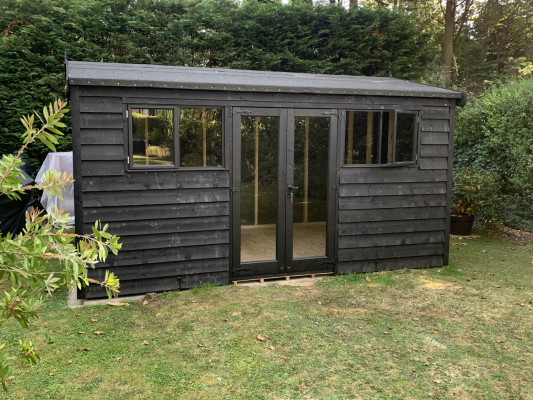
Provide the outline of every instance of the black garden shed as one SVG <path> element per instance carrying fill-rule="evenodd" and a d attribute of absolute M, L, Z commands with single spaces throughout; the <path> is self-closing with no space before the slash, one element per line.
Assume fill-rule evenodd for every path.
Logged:
<path fill-rule="evenodd" d="M 121 280 L 121 295 L 187 288 L 205 284 L 225 284 L 237 280 L 306 274 L 359 272 L 447 265 L 448 260 L 451 171 L 455 106 L 465 103 L 463 93 L 391 78 L 360 77 L 105 63 L 67 62 L 67 78 L 72 108 L 76 222 L 77 233 L 88 232 L 96 219 L 110 224 L 110 232 L 120 236 L 124 249 L 91 272 L 93 278 L 102 279 L 105 269 L 113 270 Z M 106 296 L 104 290 L 91 286 L 78 296 L 89 298 Z"/>

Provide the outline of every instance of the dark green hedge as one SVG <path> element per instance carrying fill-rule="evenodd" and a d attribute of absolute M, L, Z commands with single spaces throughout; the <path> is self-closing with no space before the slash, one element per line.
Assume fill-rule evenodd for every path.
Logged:
<path fill-rule="evenodd" d="M 334 5 L 312 7 L 304 2 L 288 5 L 247 1 L 241 6 L 229 0 L 4 0 L 0 3 L 0 116 L 0 147 L 4 153 L 15 151 L 19 145 L 19 115 L 30 113 L 59 96 L 65 98 L 64 51 L 71 60 L 140 63 L 236 68 L 279 71 L 385 76 L 390 72 L 396 77 L 417 80 L 421 79 L 434 55 L 425 37 L 418 32 L 412 18 L 406 14 L 382 9 L 354 9 L 349 11 Z M 46 154 L 44 147 L 37 147 L 29 153 L 34 168 L 38 166 Z M 59 146 L 58 151 L 70 149 L 69 135 Z"/>

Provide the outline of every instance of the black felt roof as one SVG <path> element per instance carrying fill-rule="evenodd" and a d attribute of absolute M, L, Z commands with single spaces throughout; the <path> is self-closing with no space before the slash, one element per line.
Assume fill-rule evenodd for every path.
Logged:
<path fill-rule="evenodd" d="M 79 85 L 125 87 L 143 87 L 229 91 L 330 94 L 423 97 L 446 98 L 462 98 L 461 92 L 393 78 L 295 73 L 221 69 L 135 64 L 84 62 L 68 61 L 67 66 L 67 77 L 69 85 Z"/>

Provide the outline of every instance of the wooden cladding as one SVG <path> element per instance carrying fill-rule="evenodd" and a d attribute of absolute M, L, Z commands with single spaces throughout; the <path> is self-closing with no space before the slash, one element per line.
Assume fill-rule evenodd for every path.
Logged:
<path fill-rule="evenodd" d="M 109 231 L 121 237 L 123 250 L 89 272 L 91 277 L 102 279 L 105 269 L 113 270 L 121 280 L 121 295 L 192 287 L 207 283 L 216 284 L 228 283 L 232 277 L 233 259 L 232 210 L 235 200 L 233 166 L 232 107 L 265 107 L 295 110 L 329 110 L 337 140 L 331 144 L 339 159 L 335 169 L 313 155 L 313 146 L 306 143 L 308 126 L 301 112 L 303 144 L 292 149 L 273 147 L 282 154 L 301 151 L 307 163 L 301 165 L 302 188 L 311 187 L 317 175 L 312 168 L 326 168 L 332 176 L 327 186 L 327 202 L 331 202 L 333 227 L 326 233 L 333 238 L 335 272 L 342 273 L 437 266 L 447 263 L 451 154 L 453 139 L 453 101 L 447 99 L 344 95 L 315 95 L 280 93 L 256 93 L 86 86 L 72 87 L 77 233 L 89 232 L 96 219 L 109 224 Z M 262 149 L 250 140 L 253 155 L 248 163 L 260 172 L 250 177 L 250 187 L 259 188 L 265 172 Z M 106 291 L 92 286 L 84 295 L 89 298 L 104 297 Z M 250 223 L 260 220 L 260 202 L 250 215 Z M 159 109 L 161 117 L 166 114 L 167 131 L 162 121 L 155 121 Z M 133 123 L 133 110 L 144 117 Z M 171 142 L 165 142 L 160 136 L 166 133 Z M 310 196 L 303 191 L 304 205 Z M 259 136 L 251 130 L 254 141 Z"/>

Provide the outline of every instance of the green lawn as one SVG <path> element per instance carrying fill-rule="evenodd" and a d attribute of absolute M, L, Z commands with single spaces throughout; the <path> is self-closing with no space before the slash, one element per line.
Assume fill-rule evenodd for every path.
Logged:
<path fill-rule="evenodd" d="M 42 315 L 29 333 L 39 343 L 45 332 L 50 333 L 56 342 L 41 349 L 42 360 L 35 368 L 17 364 L 17 374 L 6 399 L 174 399 L 523 399 L 533 399 L 533 273 L 533 246 L 519 246 L 483 235 L 473 240 L 452 239 L 450 267 L 421 270 L 405 270 L 378 274 L 336 276 L 307 286 L 213 287 L 163 294 L 155 301 L 144 306 L 137 303 L 126 306 L 98 306 L 72 310 L 65 307 L 65 293 L 58 294 L 44 307 Z M 0 331 L 2 337 L 19 327 L 11 323 Z"/>

